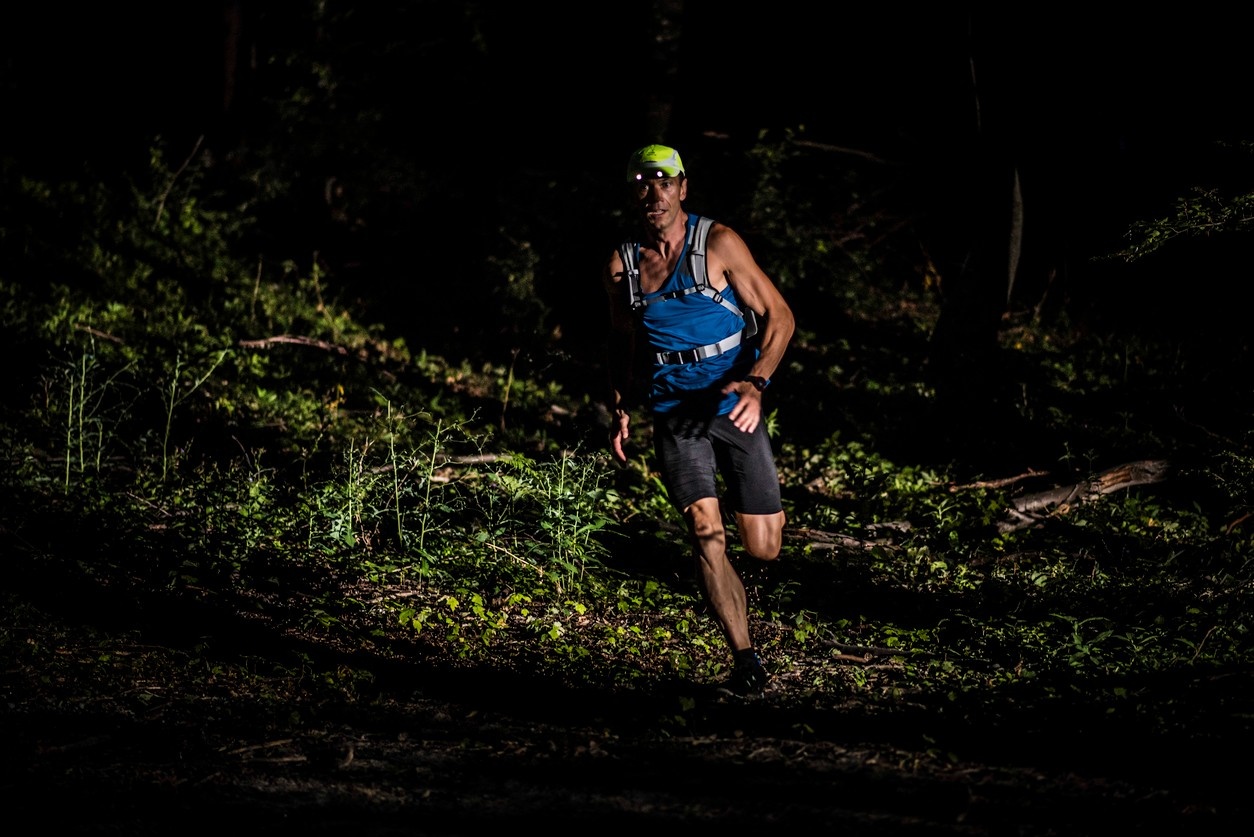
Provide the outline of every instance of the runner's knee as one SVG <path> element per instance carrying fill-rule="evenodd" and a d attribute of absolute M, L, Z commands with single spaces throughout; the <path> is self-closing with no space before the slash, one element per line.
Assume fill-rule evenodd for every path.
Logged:
<path fill-rule="evenodd" d="M 773 515 L 738 515 L 738 525 L 741 533 L 742 545 L 749 556 L 759 560 L 772 561 L 778 558 L 782 548 L 782 531 L 786 516 L 782 511 Z"/>
<path fill-rule="evenodd" d="M 694 538 L 703 539 L 723 536 L 724 530 L 719 505 L 717 499 L 703 499 L 694 503 L 685 510 L 685 515 L 688 520 L 690 530 Z"/>
<path fill-rule="evenodd" d="M 765 561 L 774 561 L 778 558 L 782 548 L 782 537 L 776 536 L 775 538 L 764 541 L 757 539 L 744 539 L 743 545 L 747 554 L 753 558 Z"/>

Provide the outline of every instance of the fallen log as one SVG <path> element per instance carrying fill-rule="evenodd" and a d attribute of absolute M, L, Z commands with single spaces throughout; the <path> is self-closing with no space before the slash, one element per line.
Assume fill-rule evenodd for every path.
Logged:
<path fill-rule="evenodd" d="M 1064 514 L 1078 505 L 1094 501 L 1103 496 L 1133 487 L 1161 482 L 1168 477 L 1169 463 L 1165 460 L 1141 460 L 1115 466 L 1079 483 L 1058 487 L 1012 499 L 1005 518 L 997 524 L 997 533 L 1002 534 L 1040 524 L 1046 519 Z M 888 533 L 888 537 L 863 538 L 804 527 L 786 528 L 783 534 L 789 540 L 803 542 L 811 551 L 828 551 L 839 550 L 862 551 L 876 547 L 892 548 L 892 534 L 909 531 L 911 527 L 908 522 L 879 523 L 875 530 Z M 950 489 L 989 488 L 1005 487 L 1025 478 L 1041 476 L 1043 472 L 1033 472 L 1004 480 L 977 483 Z"/>
<path fill-rule="evenodd" d="M 998 524 L 998 532 L 1002 534 L 1039 524 L 1047 518 L 1064 514 L 1077 505 L 1092 502 L 1103 496 L 1136 486 L 1157 483 L 1166 479 L 1170 464 L 1165 460 L 1143 460 L 1123 464 L 1104 471 L 1085 481 L 1015 498 L 1007 512 L 1007 518 Z"/>

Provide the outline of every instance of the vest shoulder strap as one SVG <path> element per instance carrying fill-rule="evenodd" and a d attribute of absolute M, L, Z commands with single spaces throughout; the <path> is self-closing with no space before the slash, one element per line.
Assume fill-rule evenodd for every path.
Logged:
<path fill-rule="evenodd" d="M 629 302 L 633 310 L 641 309 L 645 304 L 641 288 L 640 273 L 638 262 L 639 245 L 635 242 L 622 242 L 618 248 L 628 286 L 629 296 Z"/>
<path fill-rule="evenodd" d="M 703 292 L 708 282 L 708 276 L 706 264 L 706 244 L 713 222 L 711 218 L 701 216 L 695 225 L 691 226 L 688 241 L 688 256 L 691 272 L 697 285 Z"/>

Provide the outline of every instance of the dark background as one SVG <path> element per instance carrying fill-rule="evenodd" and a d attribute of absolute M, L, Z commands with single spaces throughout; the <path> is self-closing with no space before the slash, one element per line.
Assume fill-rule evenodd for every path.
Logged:
<path fill-rule="evenodd" d="M 160 137 L 175 165 L 198 141 L 225 160 L 240 147 L 268 155 L 291 176 L 290 204 L 279 211 L 272 249 L 337 257 L 340 275 L 357 279 L 385 313 L 411 308 L 447 291 L 466 275 L 466 253 L 482 253 L 485 239 L 531 213 L 536 227 L 522 232 L 541 251 L 540 276 L 569 335 L 589 327 L 591 309 L 565 300 L 582 296 L 612 232 L 585 208 L 618 205 L 617 177 L 627 151 L 658 138 L 681 148 L 693 179 L 690 203 L 718 207 L 751 189 L 726 162 L 764 136 L 800 129 L 808 142 L 845 149 L 819 157 L 825 167 L 863 165 L 874 156 L 891 210 L 916 216 L 943 269 L 947 241 L 955 262 L 967 246 L 962 224 L 986 198 L 977 185 L 991 164 L 1018 168 L 1025 200 L 1024 293 L 1032 294 L 1049 270 L 1061 271 L 1079 305 L 1100 299 L 1109 323 L 1151 328 L 1156 320 L 1210 315 L 1226 294 L 1237 251 L 1212 242 L 1127 272 L 1093 264 L 1093 257 L 1118 247 L 1131 220 L 1164 214 L 1173 198 L 1193 186 L 1245 187 L 1249 167 L 1215 145 L 1254 135 L 1245 29 L 1236 13 L 1197 5 L 1165 15 L 1143 6 L 1111 11 L 1084 5 L 1032 4 L 977 14 L 958 7 L 837 7 L 787 1 L 738 10 L 706 0 L 659 4 L 616 0 L 578 9 L 564 3 L 330 3 L 321 19 L 310 4 L 218 0 L 136 8 L 58 3 L 21 5 L 5 13 L 2 152 L 26 171 L 94 172 L 103 178 L 144 161 L 154 137 Z M 371 232 L 336 247 L 321 198 L 330 179 L 347 186 Z M 278 106 L 304 88 L 311 102 L 299 119 Z M 328 88 L 309 83 L 308 62 L 327 68 Z M 423 276 L 406 278 L 420 252 Z"/>

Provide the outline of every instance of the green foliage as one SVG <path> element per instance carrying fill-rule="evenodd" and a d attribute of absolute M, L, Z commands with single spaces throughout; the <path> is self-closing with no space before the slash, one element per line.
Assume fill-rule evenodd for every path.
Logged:
<path fill-rule="evenodd" d="M 503 458 L 487 475 L 487 488 L 480 507 L 483 523 L 480 537 L 485 545 L 519 563 L 551 576 L 559 591 L 574 588 L 581 584 L 589 564 L 598 562 L 606 550 L 596 535 L 612 521 L 602 508 L 606 497 L 604 468 L 597 459 L 570 455 L 546 462 L 515 454 Z"/>
<path fill-rule="evenodd" d="M 1187 239 L 1203 239 L 1218 235 L 1244 232 L 1254 229 L 1254 193 L 1224 194 L 1219 188 L 1195 186 L 1185 194 L 1176 198 L 1169 213 L 1161 217 L 1134 221 L 1126 231 L 1127 245 L 1108 256 L 1128 262 L 1141 260 L 1175 241 Z M 1247 158 L 1254 153 L 1254 141 L 1242 141 L 1233 146 Z"/>
<path fill-rule="evenodd" d="M 1130 244 L 1112 255 L 1129 263 L 1146 257 L 1177 239 L 1190 238 L 1203 238 L 1223 233 L 1234 233 L 1254 229 L 1254 194 L 1223 196 L 1218 190 L 1196 187 L 1187 195 L 1177 199 L 1170 213 L 1162 217 L 1133 223 L 1126 234 Z"/>

